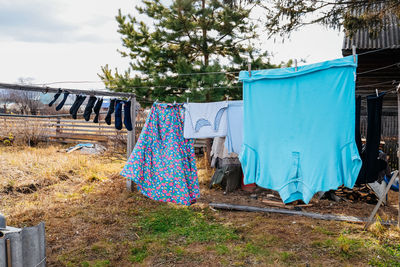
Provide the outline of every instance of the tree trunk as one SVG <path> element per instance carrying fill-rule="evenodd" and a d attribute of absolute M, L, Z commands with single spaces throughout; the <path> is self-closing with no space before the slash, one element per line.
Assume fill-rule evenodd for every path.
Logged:
<path fill-rule="evenodd" d="M 202 0 L 202 9 L 203 13 L 202 22 L 202 39 L 203 37 L 202 47 L 204 59 L 204 66 L 207 67 L 208 67 L 209 63 L 209 57 L 207 41 L 207 34 L 206 21 L 204 12 L 205 8 L 205 0 Z"/>

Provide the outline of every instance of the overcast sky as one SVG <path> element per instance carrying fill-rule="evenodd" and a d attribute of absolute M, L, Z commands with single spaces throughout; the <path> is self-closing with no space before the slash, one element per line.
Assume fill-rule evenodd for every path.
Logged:
<path fill-rule="evenodd" d="M 88 0 L 81 1 L 77 0 L 0 0 L 0 82 L 16 83 L 19 78 L 34 78 L 33 83 L 48 83 L 56 81 L 100 81 L 97 74 L 101 72 L 101 67 L 108 63 L 111 68 L 128 69 L 128 59 L 122 58 L 116 50 L 122 48 L 115 18 L 119 8 L 125 13 L 135 13 L 134 6 L 140 1 L 136 0 L 116 0 L 110 1 Z M 262 45 L 270 52 L 274 54 L 272 61 L 278 63 L 292 58 L 303 59 L 310 63 L 341 57 L 341 48 L 343 35 L 337 31 L 329 30 L 319 26 L 311 26 L 292 34 L 290 38 L 284 42 L 261 39 Z M 89 84 L 56 84 L 51 86 L 69 88 L 103 88 L 102 83 L 93 83 Z"/>

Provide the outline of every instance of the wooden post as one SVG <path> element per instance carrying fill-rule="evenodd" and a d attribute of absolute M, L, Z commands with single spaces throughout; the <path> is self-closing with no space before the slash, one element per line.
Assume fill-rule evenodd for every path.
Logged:
<path fill-rule="evenodd" d="M 400 150 L 400 97 L 398 89 L 399 91 L 400 83 L 399 86 L 397 88 L 397 96 L 398 114 L 398 126 L 397 124 L 398 130 L 398 146 L 397 150 L 398 164 L 398 170 L 400 170 L 400 154 L 399 156 Z M 400 191 L 399 189 L 398 200 L 398 219 L 397 226 L 400 227 Z M 400 178 L 399 180 L 399 185 L 400 183 Z"/>
<path fill-rule="evenodd" d="M 135 138 L 136 118 L 136 98 L 134 97 L 132 97 L 131 102 L 131 121 L 133 130 L 127 132 L 127 158 L 129 159 L 130 156 L 134 148 L 135 144 Z M 127 179 L 126 184 L 127 190 L 129 191 L 133 191 L 134 189 L 134 184 L 131 179 Z"/>
<path fill-rule="evenodd" d="M 398 175 L 398 171 L 394 171 L 394 172 L 386 188 L 383 196 L 381 196 L 379 200 L 374 209 L 369 217 L 365 226 L 364 225 L 364 230 L 366 230 L 374 221 L 374 217 L 386 196 L 392 185 L 394 181 Z"/>
<path fill-rule="evenodd" d="M 212 143 L 211 145 L 212 140 L 211 138 L 207 138 L 206 141 L 206 149 L 205 154 L 207 167 L 206 165 L 207 170 L 208 169 L 210 168 L 211 160 L 211 155 Z"/>
<path fill-rule="evenodd" d="M 60 129 L 61 121 L 61 120 L 58 116 L 57 120 L 56 129 L 56 135 L 59 135 L 61 132 L 61 127 Z"/>

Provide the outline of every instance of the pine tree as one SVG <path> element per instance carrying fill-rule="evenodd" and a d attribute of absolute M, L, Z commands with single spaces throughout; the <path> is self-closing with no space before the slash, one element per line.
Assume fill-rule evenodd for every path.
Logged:
<path fill-rule="evenodd" d="M 286 35 L 306 25 L 313 24 L 320 24 L 335 29 L 344 29 L 347 35 L 353 36 L 357 30 L 363 29 L 367 29 L 372 37 L 376 36 L 381 30 L 384 24 L 388 22 L 388 17 L 396 17 L 400 19 L 400 0 L 310 0 L 270 0 L 272 1 L 261 0 L 260 3 L 267 11 L 266 22 L 266 29 L 270 36 L 279 35 Z M 234 0 L 229 0 L 233 5 L 237 2 Z"/>
<path fill-rule="evenodd" d="M 258 38 L 256 31 L 257 24 L 249 18 L 254 5 L 228 5 L 220 0 L 174 0 L 170 6 L 163 5 L 160 0 L 143 0 L 141 7 L 136 7 L 140 14 L 144 14 L 152 20 L 152 25 L 147 25 L 143 22 L 130 15 L 123 15 L 120 10 L 116 17 L 125 50 L 119 51 L 123 57 L 131 58 L 130 68 L 120 74 L 117 69 L 113 72 L 107 65 L 103 67 L 100 76 L 108 87 L 116 91 L 134 92 L 139 102 L 146 103 L 153 100 L 166 101 L 185 101 L 188 96 L 191 101 L 218 101 L 226 98 L 235 99 L 241 99 L 241 85 L 237 80 L 237 72 L 246 68 L 249 57 L 254 69 L 274 67 L 267 61 L 268 57 L 267 53 L 254 48 L 253 42 Z M 201 73 L 218 72 L 234 72 L 236 73 L 202 75 Z"/>

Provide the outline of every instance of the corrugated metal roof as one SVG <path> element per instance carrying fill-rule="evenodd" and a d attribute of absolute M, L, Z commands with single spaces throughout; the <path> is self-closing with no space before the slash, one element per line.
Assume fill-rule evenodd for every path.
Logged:
<path fill-rule="evenodd" d="M 345 36 L 343 43 L 342 50 L 351 50 L 353 45 L 355 45 L 357 49 L 366 49 L 364 50 L 385 48 L 400 49 L 400 21 L 394 14 L 387 17 L 385 24 L 382 30 L 376 38 L 372 38 L 367 30 L 358 30 L 352 38 Z"/>

